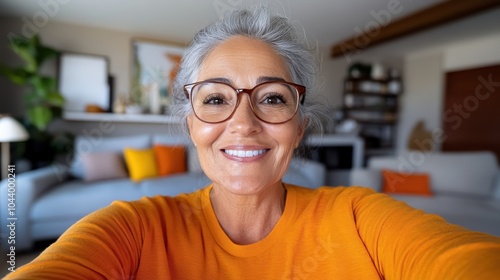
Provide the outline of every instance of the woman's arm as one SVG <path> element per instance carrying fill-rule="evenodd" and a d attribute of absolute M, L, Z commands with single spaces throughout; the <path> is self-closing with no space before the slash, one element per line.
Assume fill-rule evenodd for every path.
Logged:
<path fill-rule="evenodd" d="M 436 215 L 427 214 L 422 211 L 413 208 L 384 194 L 372 193 L 354 201 L 354 212 L 359 233 L 373 259 L 376 266 L 386 279 L 500 279 L 500 238 L 481 233 L 470 231 L 459 226 L 450 224 L 440 217 Z"/>
<path fill-rule="evenodd" d="M 89 215 L 73 225 L 55 242 L 30 263 L 9 274 L 5 279 L 132 279 L 138 266 L 143 234 L 143 227 L 139 216 L 131 204 L 124 202 L 114 202 L 112 205 L 97 211 Z"/>

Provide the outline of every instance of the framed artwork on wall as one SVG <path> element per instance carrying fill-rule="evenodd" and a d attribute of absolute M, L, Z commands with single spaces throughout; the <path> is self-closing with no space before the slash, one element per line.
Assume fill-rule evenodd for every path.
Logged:
<path fill-rule="evenodd" d="M 157 40 L 134 38 L 132 41 L 132 51 L 131 84 L 130 102 L 141 107 L 150 113 L 155 114 L 162 114 L 168 111 L 168 107 L 171 102 L 171 97 L 172 85 L 177 73 L 181 59 L 185 49 L 184 45 Z"/>
<path fill-rule="evenodd" d="M 64 111 L 69 112 L 85 112 L 87 106 L 96 106 L 105 111 L 110 111 L 112 95 L 109 82 L 109 62 L 106 56 L 67 52 L 62 52 L 59 58 L 58 76 L 59 84 L 59 89 L 61 93 L 65 98 Z"/>

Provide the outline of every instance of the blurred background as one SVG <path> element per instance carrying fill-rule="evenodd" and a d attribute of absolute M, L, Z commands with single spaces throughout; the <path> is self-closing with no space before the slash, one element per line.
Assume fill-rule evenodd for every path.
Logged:
<path fill-rule="evenodd" d="M 1 0 L 0 5 L 0 120 L 13 117 L 18 126 L 11 126 L 11 118 L 0 130 L 3 164 L 15 164 L 17 174 L 38 169 L 56 162 L 69 166 L 73 158 L 75 137 L 84 137 L 91 141 L 105 137 L 164 133 L 175 134 L 180 122 L 168 113 L 171 100 L 170 86 L 183 52 L 196 32 L 229 11 L 262 3 L 291 20 L 305 36 L 319 63 L 317 79 L 313 88 L 309 89 L 309 96 L 317 95 L 330 111 L 322 120 L 325 132 L 322 136 L 313 131 L 306 141 L 305 157 L 324 163 L 328 171 L 326 185 L 349 184 L 349 172 L 353 169 L 365 167 L 370 159 L 377 156 L 400 156 L 411 150 L 429 153 L 488 150 L 499 158 L 500 154 L 500 122 L 497 115 L 500 99 L 500 1 L 380 0 L 305 1 L 295 0 L 280 1 L 204 0 L 179 1 L 77 0 Z"/>
<path fill-rule="evenodd" d="M 310 46 L 316 52 L 320 67 L 315 88 L 309 90 L 319 95 L 332 110 L 330 118 L 325 118 L 324 125 L 327 133 L 337 132 L 360 135 L 365 142 L 364 160 L 372 154 L 396 154 L 408 149 L 411 136 L 425 137 L 447 130 L 449 149 L 475 149 L 469 146 L 461 147 L 456 142 L 472 133 L 488 139 L 491 146 L 495 125 L 483 128 L 484 133 L 473 130 L 478 128 L 476 122 L 484 123 L 483 117 L 489 113 L 484 104 L 498 102 L 491 99 L 486 102 L 480 100 L 477 113 L 461 112 L 454 105 L 460 106 L 472 92 L 453 97 L 449 104 L 445 102 L 448 73 L 496 65 L 500 63 L 500 10 L 493 1 L 471 5 L 465 1 L 440 1 L 436 0 L 414 1 L 377 0 L 335 1 L 236 1 L 232 0 L 196 1 L 73 1 L 69 0 L 25 1 L 8 0 L 0 2 L 0 64 L 13 68 L 23 65 L 23 60 L 9 48 L 15 36 L 27 39 L 37 35 L 42 45 L 51 48 L 63 55 L 46 59 L 38 73 L 55 78 L 54 85 L 65 99 L 65 106 L 53 101 L 50 118 L 41 112 L 30 119 L 28 111 L 37 105 L 26 100 L 31 90 L 29 84 L 21 85 L 13 83 L 5 74 L 0 76 L 0 113 L 13 116 L 32 127 L 34 118 L 43 124 L 28 129 L 33 138 L 47 139 L 46 131 L 51 132 L 51 153 L 66 154 L 73 137 L 96 127 L 98 123 L 79 112 L 96 111 L 122 113 L 138 111 L 147 114 L 168 112 L 168 78 L 182 50 L 198 30 L 232 9 L 264 3 L 280 14 L 293 20 L 306 37 Z M 109 136 L 150 132 L 167 129 L 172 123 L 145 118 L 144 120 L 117 123 Z M 139 57 L 140 50 L 149 47 L 164 62 L 146 66 L 146 58 Z M 31 146 L 31 150 L 39 150 L 39 159 L 33 159 L 31 165 L 43 165 L 52 160 L 46 149 Z M 435 135 L 431 140 L 435 149 L 440 149 L 447 144 Z M 18 147 L 12 156 L 24 157 L 27 147 Z M 76 66 L 65 66 L 67 61 L 74 61 Z M 447 2 L 452 2 L 457 11 L 451 8 Z M 171 57 L 161 56 L 170 51 Z M 469 110 L 476 104 L 470 103 Z"/>

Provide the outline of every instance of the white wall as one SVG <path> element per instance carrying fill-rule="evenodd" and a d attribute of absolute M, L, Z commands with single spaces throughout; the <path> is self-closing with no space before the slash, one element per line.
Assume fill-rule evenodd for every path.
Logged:
<path fill-rule="evenodd" d="M 67 51 L 101 55 L 109 57 L 109 71 L 111 75 L 115 77 L 115 93 L 120 94 L 128 94 L 129 89 L 131 56 L 131 38 L 135 35 L 118 31 L 72 25 L 56 23 L 52 23 L 40 30 L 40 35 L 44 43 L 52 46 L 62 51 Z"/>
<path fill-rule="evenodd" d="M 319 57 L 320 59 L 320 72 L 317 80 L 318 92 L 328 105 L 333 108 L 338 108 L 342 106 L 343 82 L 346 76 L 348 63 L 345 59 L 332 59 L 330 55 L 331 48 L 328 46 L 320 49 Z"/>
<path fill-rule="evenodd" d="M 62 51 L 67 51 L 108 56 L 110 64 L 109 73 L 115 77 L 115 94 L 128 94 L 130 85 L 131 49 L 131 40 L 135 37 L 140 37 L 137 34 L 105 29 L 58 23 L 59 22 L 50 22 L 46 25 L 39 28 L 39 34 L 43 44 L 53 47 Z M 8 44 L 7 34 L 11 32 L 18 34 L 22 34 L 22 21 L 17 18 L 1 18 L 0 34 L 1 38 L 0 44 L 4 47 Z M 2 61 L 9 63 L 13 60 L 12 56 L 16 56 L 8 50 L 2 57 Z M 166 40 L 168 38 L 157 38 Z"/>
<path fill-rule="evenodd" d="M 134 37 L 150 38 L 146 35 L 129 33 L 119 31 L 54 22 L 49 23 L 38 30 L 43 44 L 53 47 L 62 51 L 78 52 L 90 54 L 103 55 L 109 57 L 109 73 L 115 77 L 115 96 L 122 95 L 129 95 L 131 68 L 131 42 Z M 24 109 L 23 89 L 13 84 L 4 77 L 0 77 L 0 112 L 22 117 Z M 14 65 L 20 62 L 14 53 L 7 48 L 8 44 L 7 35 L 11 32 L 21 34 L 23 22 L 17 18 L 0 18 L 0 58 L 3 64 Z M 116 123 L 116 129 L 107 136 L 141 133 L 164 132 L 169 128 L 162 124 L 132 124 Z M 51 125 L 50 129 L 54 131 L 67 131 L 78 135 L 98 127 L 100 123 L 94 122 L 88 123 L 80 122 L 57 121 Z M 46 71 L 55 73 L 55 61 L 47 67 Z M 154 38 L 167 41 L 169 38 Z"/>
<path fill-rule="evenodd" d="M 43 43 L 63 51 L 77 52 L 108 56 L 110 64 L 110 74 L 115 77 L 115 95 L 129 95 L 131 63 L 131 42 L 134 37 L 149 37 L 143 34 L 136 34 L 112 30 L 54 22 L 50 23 L 38 29 Z M 312 93 L 317 94 L 322 102 L 333 108 L 342 106 L 342 87 L 348 63 L 343 59 L 333 60 L 330 56 L 330 46 L 318 46 L 316 52 L 320 66 L 317 81 L 314 89 L 309 89 Z M 15 115 L 22 116 L 24 107 L 20 87 L 11 85 L 5 78 L 0 81 L 0 85 L 12 88 L 6 96 L 2 95 L 0 101 L 0 112 L 5 112 Z M 0 43 L 3 47 L 7 45 L 7 35 L 10 31 L 21 35 L 22 21 L 17 18 L 0 18 Z M 59 122 L 53 126 L 58 130 L 67 130 L 77 133 L 91 128 L 97 124 L 75 122 Z M 125 126 L 129 128 L 129 133 L 135 133 L 164 128 L 159 128 L 155 125 L 138 126 L 134 125 L 127 126 L 118 124 L 115 134 L 126 134 Z M 13 54 L 5 48 L 5 53 L 2 48 L 3 61 L 8 64 L 17 61 Z M 168 41 L 170 38 L 150 38 Z"/>
<path fill-rule="evenodd" d="M 438 133 L 442 130 L 444 90 L 445 84 L 445 73 L 453 71 L 483 67 L 500 63 L 500 30 L 498 33 L 478 38 L 457 42 L 429 50 L 422 50 L 405 56 L 404 77 L 405 91 L 401 100 L 401 108 L 400 121 L 398 127 L 397 152 L 406 151 L 408 137 L 414 125 L 420 120 L 424 120 L 427 129 Z M 434 141 L 436 148 L 440 149 L 440 137 L 436 137 Z"/>
<path fill-rule="evenodd" d="M 427 129 L 433 129 L 441 127 L 440 114 L 442 110 L 442 92 L 443 88 L 442 65 L 442 53 L 429 53 L 424 55 L 418 55 L 410 56 L 405 59 L 405 63 L 403 76 L 404 82 L 404 92 L 400 100 L 400 115 L 397 132 L 398 133 L 396 149 L 398 153 L 406 149 L 409 135 L 417 122 L 423 119 Z"/>
<path fill-rule="evenodd" d="M 131 56 L 131 42 L 134 37 L 142 37 L 148 38 L 147 35 L 141 34 L 128 33 L 120 31 L 62 23 L 56 22 L 51 22 L 39 29 L 39 33 L 44 44 L 48 45 L 63 51 L 77 52 L 108 56 L 110 63 L 110 74 L 115 76 L 116 94 L 128 94 L 130 86 Z M 323 96 L 328 103 L 334 105 L 339 104 L 341 96 L 341 86 L 345 75 L 347 64 L 345 60 L 333 60 L 330 56 L 330 46 L 318 46 L 316 52 L 320 65 L 319 73 L 315 90 L 319 95 Z M 5 36 L 10 32 L 21 33 L 20 31 L 22 22 L 16 18 L 1 18 L 0 21 L 2 23 L 0 27 L 1 45 L 6 46 L 8 42 Z M 169 38 L 150 38 L 155 39 L 169 41 Z M 13 54 L 5 49 L 7 55 L 12 56 Z M 6 57 L 1 61 L 9 60 L 13 60 Z"/>
<path fill-rule="evenodd" d="M 399 150 L 406 148 L 407 137 L 413 126 L 420 119 L 424 119 L 428 128 L 441 128 L 442 101 L 443 95 L 443 80 L 444 71 L 462 68 L 476 67 L 500 62 L 500 30 L 498 34 L 467 40 L 432 50 L 421 50 L 407 55 L 403 58 L 387 56 L 382 58 L 376 55 L 362 54 L 351 57 L 352 61 L 380 62 L 389 67 L 393 67 L 402 70 L 404 77 L 405 91 L 401 99 L 401 110 L 397 146 Z M 110 60 L 110 72 L 115 78 L 115 94 L 128 94 L 130 81 L 131 47 L 131 41 L 133 37 L 149 37 L 144 34 L 136 34 L 112 30 L 52 22 L 39 29 L 41 37 L 44 43 L 62 50 L 103 55 L 108 56 Z M 336 108 L 342 107 L 342 93 L 343 83 L 349 63 L 343 58 L 331 59 L 330 54 L 330 46 L 320 46 L 317 53 L 321 64 L 316 87 L 317 92 L 327 105 Z M 4 78 L 0 76 L 0 112 L 9 113 L 13 115 L 23 115 L 23 100 L 20 88 L 11 84 Z M 18 61 L 7 48 L 7 34 L 12 31 L 19 34 L 22 27 L 22 21 L 17 18 L 0 18 L 0 61 L 11 64 Z M 72 122 L 68 124 L 59 124 L 58 127 L 62 129 L 66 126 L 71 126 L 71 130 L 80 131 L 90 125 Z M 168 41 L 170 38 L 156 38 Z M 386 48 L 386 44 L 380 48 Z"/>
<path fill-rule="evenodd" d="M 484 37 L 470 41 L 466 41 L 459 44 L 449 46 L 444 53 L 443 69 L 447 72 L 460 70 L 470 68 L 476 68 L 491 65 L 500 64 L 500 33 L 495 36 L 490 36 Z"/>

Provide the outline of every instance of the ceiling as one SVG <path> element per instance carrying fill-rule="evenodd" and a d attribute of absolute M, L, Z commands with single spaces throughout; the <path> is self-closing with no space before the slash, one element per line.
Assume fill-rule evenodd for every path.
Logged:
<path fill-rule="evenodd" d="M 77 1 L 73 0 L 50 0 L 46 1 L 30 0 L 21 1 L 15 0 L 2 0 L 0 4 L 0 14 L 8 15 L 33 20 L 34 16 L 45 12 L 54 21 L 119 30 L 156 37 L 163 38 L 184 43 L 189 41 L 198 30 L 215 20 L 225 11 L 239 7 L 245 7 L 252 6 L 258 3 L 265 3 L 278 13 L 292 19 L 303 28 L 310 42 L 323 46 L 330 46 L 337 42 L 354 35 L 357 28 L 363 29 L 366 23 L 374 20 L 373 13 L 383 10 L 388 10 L 388 3 L 401 3 L 397 7 L 401 11 L 391 15 L 391 20 L 401 17 L 439 2 L 441 0 L 421 0 L 417 1 L 407 0 L 342 0 L 338 1 L 324 0 L 266 0 L 262 1 L 224 0 L 111 0 L 104 1 L 96 0 Z M 53 3 L 44 7 L 42 3 Z"/>
<path fill-rule="evenodd" d="M 182 43 L 188 43 L 197 31 L 216 19 L 226 11 L 243 7 L 250 7 L 262 2 L 278 13 L 291 19 L 303 30 L 310 44 L 328 48 L 341 41 L 357 34 L 357 30 L 363 30 L 368 23 L 376 20 L 376 13 L 390 10 L 389 4 L 399 12 L 391 14 L 391 22 L 397 19 L 441 2 L 441 0 L 307 0 L 172 0 L 57 0 L 0 0 L 0 14 L 33 22 L 38 15 L 49 15 L 51 21 L 69 23 L 125 31 L 136 36 L 155 38 Z M 380 59 L 402 55 L 414 51 L 453 43 L 465 39 L 476 38 L 484 35 L 500 33 L 500 8 L 497 8 L 422 32 L 392 42 L 379 45 L 362 52 L 362 55 L 375 56 Z"/>

